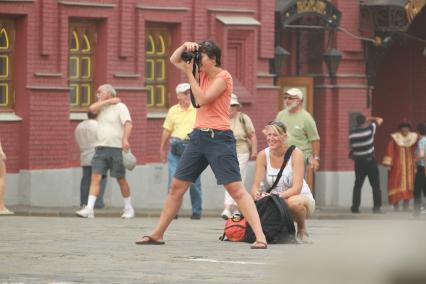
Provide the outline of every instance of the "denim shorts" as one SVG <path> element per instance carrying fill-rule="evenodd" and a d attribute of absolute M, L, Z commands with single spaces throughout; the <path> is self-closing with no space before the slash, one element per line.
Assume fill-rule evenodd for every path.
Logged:
<path fill-rule="evenodd" d="M 122 148 L 106 147 L 96 147 L 95 154 L 91 162 L 92 169 L 92 173 L 103 175 L 107 174 L 108 170 L 110 170 L 110 176 L 117 178 L 125 178 L 125 168 L 123 164 Z"/>
<path fill-rule="evenodd" d="M 174 177 L 180 180 L 193 182 L 198 178 L 208 165 L 210 165 L 214 173 L 217 180 L 217 184 L 224 185 L 241 180 L 241 178 L 236 150 L 236 141 L 231 130 L 224 131 L 214 130 L 205 131 L 199 129 L 195 129 L 190 135 L 190 141 L 178 164 Z"/>

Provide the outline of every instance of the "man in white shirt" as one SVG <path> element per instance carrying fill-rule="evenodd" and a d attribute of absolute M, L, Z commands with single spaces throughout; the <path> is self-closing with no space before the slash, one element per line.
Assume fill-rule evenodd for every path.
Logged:
<path fill-rule="evenodd" d="M 131 203 L 129 186 L 125 178 L 125 168 L 123 164 L 123 156 L 122 152 L 128 152 L 130 148 L 129 141 L 132 125 L 130 114 L 126 105 L 118 98 L 115 90 L 110 84 L 104 84 L 99 87 L 96 93 L 98 101 L 89 107 L 89 111 L 97 113 L 98 117 L 97 142 L 95 154 L 92 160 L 92 173 L 90 191 L 88 199 L 88 203 L 86 207 L 76 212 L 79 217 L 88 218 L 94 218 L 94 205 L 100 189 L 100 183 L 102 175 L 106 175 L 109 169 L 111 176 L 116 178 L 121 190 L 124 202 L 124 209 L 121 217 L 126 219 L 133 218 L 135 214 Z"/>
<path fill-rule="evenodd" d="M 88 198 L 91 181 L 92 170 L 91 163 L 93 157 L 95 153 L 95 149 L 97 141 L 97 131 L 98 123 L 96 120 L 97 115 L 89 111 L 87 114 L 88 118 L 78 124 L 75 130 L 75 142 L 79 145 L 80 151 L 80 163 L 82 167 L 82 177 L 80 187 L 80 205 L 82 208 L 87 205 Z M 104 203 L 103 198 L 107 180 L 106 175 L 103 175 L 100 184 L 100 191 L 99 195 L 96 200 L 94 208 L 104 208 Z"/>

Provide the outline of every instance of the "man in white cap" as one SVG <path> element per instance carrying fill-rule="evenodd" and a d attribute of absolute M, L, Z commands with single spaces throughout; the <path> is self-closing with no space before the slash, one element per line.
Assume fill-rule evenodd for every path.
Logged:
<path fill-rule="evenodd" d="M 190 85 L 187 83 L 181 83 L 176 88 L 178 103 L 170 108 L 163 124 L 163 130 L 160 147 L 160 158 L 163 163 L 168 162 L 168 186 L 169 188 L 179 161 L 189 141 L 188 134 L 192 132 L 195 122 L 196 114 L 196 110 L 192 105 L 190 101 Z M 201 218 L 202 210 L 202 197 L 200 177 L 199 176 L 190 188 L 190 195 L 192 207 L 192 212 L 191 219 L 197 220 Z"/>
<path fill-rule="evenodd" d="M 315 170 L 319 169 L 320 153 L 320 139 L 315 121 L 309 112 L 306 111 L 303 107 L 304 96 L 301 90 L 297 88 L 290 88 L 284 93 L 285 106 L 283 110 L 279 112 L 275 120 L 280 121 L 286 125 L 289 136 L 287 141 L 289 145 L 294 145 L 299 148 L 303 152 L 305 159 L 305 165 L 308 165 Z M 305 176 L 306 174 L 306 166 L 305 168 Z"/>

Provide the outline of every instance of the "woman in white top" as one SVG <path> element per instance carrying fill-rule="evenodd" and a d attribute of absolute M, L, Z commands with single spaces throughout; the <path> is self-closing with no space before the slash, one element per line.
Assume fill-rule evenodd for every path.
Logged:
<path fill-rule="evenodd" d="M 236 142 L 236 148 L 242 182 L 244 183 L 246 177 L 248 161 L 250 160 L 255 160 L 257 156 L 257 141 L 254 127 L 250 117 L 246 114 L 240 112 L 242 105 L 240 104 L 236 95 L 232 93 L 230 103 L 230 123 Z M 225 189 L 224 209 L 220 216 L 226 220 L 234 214 L 239 213 L 236 202 Z"/>
<path fill-rule="evenodd" d="M 295 148 L 287 164 L 277 185 L 271 192 L 271 194 L 277 194 L 286 201 L 289 207 L 297 224 L 297 237 L 302 241 L 307 241 L 308 234 L 305 219 L 311 215 L 315 209 L 315 201 L 311 192 L 307 184 L 304 179 L 304 157 L 302 151 L 297 148 Z M 263 191 L 268 189 L 273 185 L 284 160 L 284 156 L 289 146 L 286 142 L 288 136 L 285 125 L 278 121 L 274 121 L 265 127 L 263 133 L 266 135 L 267 143 L 269 147 L 259 152 L 256 162 L 256 167 L 254 180 L 252 190 L 252 196 L 256 201 L 269 194 Z M 263 181 L 267 182 L 265 188 L 260 187 Z"/>

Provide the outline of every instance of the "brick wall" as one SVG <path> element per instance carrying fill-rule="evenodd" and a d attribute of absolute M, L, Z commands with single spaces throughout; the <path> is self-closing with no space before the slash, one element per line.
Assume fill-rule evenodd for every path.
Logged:
<path fill-rule="evenodd" d="M 249 0 L 232 3 L 223 0 L 217 1 L 213 4 L 209 1 L 144 1 L 130 0 L 92 1 L 89 7 L 80 1 L 59 2 L 54 0 L 41 0 L 34 2 L 1 2 L 0 7 L 2 14 L 15 18 L 17 32 L 14 68 L 14 82 L 16 86 L 16 100 L 15 113 L 24 120 L 13 122 L 1 122 L 0 133 L 8 158 L 8 172 L 17 172 L 22 169 L 46 169 L 79 166 L 79 152 L 74 140 L 74 130 L 79 121 L 70 119 L 68 96 L 68 29 L 70 20 L 86 21 L 95 23 L 97 36 L 94 64 L 94 87 L 107 82 L 117 88 L 118 94 L 128 106 L 131 113 L 134 125 L 130 142 L 133 151 L 138 158 L 139 163 L 159 162 L 159 148 L 163 119 L 159 118 L 148 118 L 146 104 L 146 91 L 144 87 L 144 71 L 145 26 L 147 22 L 168 23 L 172 29 L 172 51 L 184 41 L 211 38 L 222 42 L 224 47 L 232 37 L 217 38 L 222 34 L 216 29 L 225 30 L 229 27 L 221 27 L 216 20 L 217 15 L 252 17 L 262 22 L 262 26 L 250 28 L 252 35 L 246 43 L 248 48 L 257 53 L 244 54 L 255 60 L 247 62 L 250 75 L 245 73 L 246 86 L 251 98 L 245 104 L 243 111 L 249 113 L 257 129 L 262 129 L 265 123 L 275 116 L 276 110 L 269 105 L 277 100 L 277 91 L 273 88 L 265 88 L 264 84 L 272 86 L 272 78 L 257 78 L 257 72 L 269 73 L 268 61 L 273 55 L 273 16 L 274 2 L 253 1 Z M 174 86 L 185 78 L 180 71 L 169 65 L 170 98 L 171 103 L 175 103 Z M 263 135 L 259 135 L 260 144 L 264 143 Z M 128 74 L 133 76 L 122 77 L 116 74 Z M 262 87 L 256 86 L 258 81 L 262 81 Z M 238 27 L 231 29 L 238 31 Z"/>

